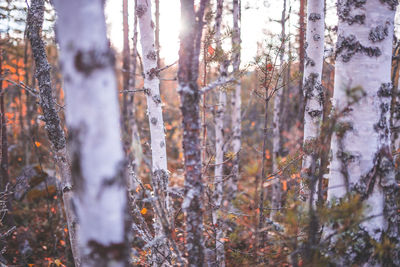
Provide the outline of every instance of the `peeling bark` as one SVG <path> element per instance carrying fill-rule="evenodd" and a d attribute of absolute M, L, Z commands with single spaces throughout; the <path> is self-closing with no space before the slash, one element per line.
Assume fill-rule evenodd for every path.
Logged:
<path fill-rule="evenodd" d="M 124 158 L 119 129 L 119 114 L 116 90 L 116 80 L 114 70 L 114 57 L 106 37 L 106 27 L 102 0 L 85 1 L 75 0 L 66 1 L 58 0 L 54 2 L 58 14 L 57 35 L 61 51 L 60 58 L 66 92 L 66 116 L 69 133 L 69 147 L 71 159 L 71 172 L 76 195 L 75 206 L 80 226 L 78 230 L 79 246 L 82 253 L 82 266 L 104 267 L 113 266 L 128 266 L 128 247 L 126 243 L 128 230 L 130 226 L 127 210 L 127 197 L 124 176 Z"/>

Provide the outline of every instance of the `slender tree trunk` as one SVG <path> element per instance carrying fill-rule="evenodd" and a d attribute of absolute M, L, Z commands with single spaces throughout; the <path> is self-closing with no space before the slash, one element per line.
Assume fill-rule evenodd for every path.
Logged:
<path fill-rule="evenodd" d="M 147 112 L 149 119 L 151 143 L 152 161 L 152 182 L 155 195 L 160 201 L 156 201 L 155 205 L 157 205 L 159 210 L 163 209 L 165 214 L 169 214 L 169 201 L 168 186 L 169 180 L 167 166 L 166 139 L 165 141 L 164 122 L 162 112 L 162 105 L 160 93 L 160 82 L 157 71 L 157 54 L 156 50 L 154 25 L 152 19 L 151 0 L 137 0 L 136 14 L 138 18 L 140 30 L 143 61 L 143 70 L 145 74 L 144 83 L 145 93 L 147 97 Z M 156 232 L 156 238 L 162 239 L 164 234 L 163 230 L 161 214 L 156 214 L 157 219 L 155 224 Z M 154 263 L 157 267 L 162 265 L 162 258 L 157 256 Z M 166 253 L 169 251 L 167 247 L 161 249 Z M 164 240 L 161 244 L 165 244 Z"/>
<path fill-rule="evenodd" d="M 399 219 L 397 208 L 398 188 L 394 176 L 390 144 L 390 134 L 389 119 L 391 88 L 390 77 L 394 20 L 394 16 L 397 3 L 389 1 L 370 0 L 360 3 L 349 1 L 339 1 L 338 6 L 339 23 L 338 27 L 337 56 L 335 71 L 335 85 L 333 99 L 334 109 L 338 112 L 346 111 L 340 119 L 331 143 L 332 155 L 328 193 L 328 199 L 341 198 L 347 193 L 358 193 L 367 206 L 364 215 L 371 218 L 359 224 L 360 231 L 373 239 L 380 241 L 383 230 L 389 236 L 397 240 Z M 367 265 L 372 264 L 372 256 L 363 258 Z M 400 265 L 397 259 L 394 265 Z"/>
<path fill-rule="evenodd" d="M 137 123 L 136 121 L 134 99 L 134 93 L 129 96 L 128 101 L 128 114 L 129 126 L 131 127 L 132 135 L 131 133 L 132 141 L 133 161 L 131 162 L 133 169 L 134 173 L 138 173 L 138 169 L 140 164 L 142 160 L 143 153 Z M 138 20 L 136 15 L 136 11 L 134 13 L 133 37 L 132 60 L 132 68 L 131 73 L 130 84 L 131 88 L 135 88 L 136 82 L 137 60 L 137 49 L 138 33 L 137 28 Z M 136 10 L 137 5 L 137 0 L 133 2 L 135 2 L 134 10 Z M 128 189 L 135 189 L 137 188 L 132 188 L 128 185 Z"/>
<path fill-rule="evenodd" d="M 199 139 L 201 127 L 199 109 L 200 94 L 197 82 L 199 69 L 199 58 L 203 25 L 203 17 L 206 5 L 209 0 L 201 0 L 197 12 L 195 12 L 194 4 L 194 0 L 181 0 L 181 18 L 183 25 L 180 37 L 179 64 L 178 76 L 179 90 L 181 101 L 184 157 L 185 161 L 185 194 L 182 208 L 185 213 L 186 231 L 186 248 L 188 256 L 188 264 L 190 267 L 195 266 L 204 266 L 203 220 L 203 194 L 204 188 L 202 178 L 201 145 Z"/>
<path fill-rule="evenodd" d="M 9 181 L 8 168 L 8 152 L 7 133 L 7 129 L 5 111 L 4 96 L 3 85 L 3 81 L 1 78 L 0 83 L 0 88 L 1 92 L 0 99 L 0 107 L 1 117 L 0 115 L 1 123 L 0 127 L 1 133 L 1 149 L 0 172 L 1 191 L 4 191 L 5 187 Z M 2 79 L 3 71 L 2 65 L 3 59 L 3 55 L 4 51 L 0 50 L 0 59 L 1 57 L 0 66 L 0 76 Z"/>
<path fill-rule="evenodd" d="M 157 55 L 157 66 L 158 70 L 161 66 L 160 57 L 160 7 L 159 0 L 155 0 L 155 47 Z"/>
<path fill-rule="evenodd" d="M 64 132 L 62 128 L 60 119 L 55 107 L 55 101 L 53 97 L 53 90 L 51 82 L 50 67 L 47 57 L 44 43 L 41 36 L 44 17 L 44 0 L 32 0 L 28 13 L 27 21 L 28 27 L 27 31 L 31 46 L 36 68 L 36 77 L 39 86 L 40 104 L 42 110 L 49 140 L 52 144 L 55 155 L 55 161 L 60 173 L 62 180 L 62 191 L 64 206 L 68 227 L 72 253 L 74 258 L 75 266 L 81 266 L 81 254 L 78 248 L 78 240 L 76 234 L 76 230 L 78 226 L 75 212 L 72 206 L 73 196 L 70 166 L 66 148 L 66 141 Z"/>
<path fill-rule="evenodd" d="M 305 45 L 304 41 L 305 29 L 305 20 L 304 22 L 305 14 L 305 6 L 306 0 L 300 0 L 299 15 L 299 69 L 300 77 L 299 82 L 299 101 L 298 106 L 299 122 L 303 122 L 304 117 L 303 115 L 304 109 L 303 88 L 303 75 L 305 55 Z"/>
<path fill-rule="evenodd" d="M 128 0 L 123 0 L 123 67 L 123 90 L 127 90 L 130 89 L 130 48 L 129 41 L 128 4 Z M 132 144 L 132 130 L 129 119 L 129 113 L 131 108 L 134 108 L 129 104 L 131 95 L 125 92 L 122 96 L 123 105 L 122 106 L 122 117 L 123 133 L 122 131 L 123 139 L 123 145 L 125 153 L 128 157 L 131 162 L 132 160 L 131 146 Z"/>
<path fill-rule="evenodd" d="M 234 154 L 231 179 L 227 180 L 226 193 L 226 197 L 229 207 L 233 199 L 235 199 L 237 191 L 237 185 L 240 178 L 240 161 L 241 139 L 241 82 L 239 74 L 240 69 L 241 57 L 241 0 L 233 0 L 233 23 L 232 46 L 233 52 L 232 56 L 233 60 L 233 71 L 238 77 L 234 93 L 231 98 L 232 112 L 232 119 L 233 139 L 231 144 L 232 148 L 232 151 Z"/>
<path fill-rule="evenodd" d="M 216 259 L 215 266 L 225 266 L 225 256 L 224 241 L 225 233 L 224 229 L 225 227 L 221 211 L 224 189 L 224 159 L 225 151 L 224 146 L 225 142 L 224 137 L 224 122 L 226 102 L 226 92 L 221 88 L 218 93 L 218 103 L 215 118 L 215 162 L 214 181 L 213 204 L 213 211 L 212 216 L 214 228 L 216 232 L 215 235 L 215 251 Z M 216 41 L 217 47 L 216 46 L 217 51 L 222 49 L 221 44 L 221 26 L 224 0 L 218 0 L 215 20 L 214 35 Z M 226 68 L 223 61 L 220 65 L 219 71 L 221 76 L 226 76 Z"/>
<path fill-rule="evenodd" d="M 259 205 L 259 218 L 256 235 L 256 241 L 257 239 L 255 250 L 255 257 L 257 258 L 257 262 L 262 262 L 262 258 L 261 255 L 258 255 L 258 248 L 262 248 L 265 244 L 266 239 L 268 234 L 263 230 L 265 218 L 264 211 L 265 210 L 264 205 L 265 196 L 264 193 L 265 189 L 263 183 L 264 185 L 264 181 L 266 174 L 266 152 L 267 146 L 268 124 L 268 111 L 269 101 L 268 92 L 266 87 L 266 98 L 264 101 L 265 110 L 264 113 L 264 126 L 263 131 L 262 162 L 260 182 Z"/>
<path fill-rule="evenodd" d="M 280 64 L 280 73 L 278 79 L 278 89 L 275 95 L 274 101 L 273 114 L 273 146 L 272 165 L 274 173 L 278 171 L 278 159 L 280 155 L 281 147 L 281 138 L 280 140 L 281 132 L 281 124 L 282 108 L 281 104 L 283 95 L 284 78 L 284 74 L 283 70 L 284 66 L 284 59 L 286 36 L 285 30 L 286 10 L 286 0 L 283 0 L 283 8 L 281 16 L 281 40 L 282 44 L 279 52 Z M 272 207 L 270 215 L 271 220 L 275 215 L 277 211 L 280 207 L 281 197 L 281 184 L 280 179 L 275 179 L 272 185 L 271 207 Z"/>
<path fill-rule="evenodd" d="M 392 136 L 391 134 L 392 149 L 394 153 L 394 162 L 395 162 L 397 166 L 399 166 L 400 160 L 400 92 L 399 88 L 400 80 L 400 75 L 397 84 L 397 86 L 393 86 L 392 96 L 391 107 L 391 120 Z M 400 171 L 396 170 L 396 178 L 399 179 L 399 175 Z M 400 60 L 398 60 L 397 64 L 400 64 Z"/>
<path fill-rule="evenodd" d="M 95 267 L 118 266 L 128 266 L 127 260 L 128 256 L 127 234 L 132 225 L 128 222 L 127 209 L 127 197 L 124 176 L 124 155 L 120 140 L 119 113 L 116 91 L 116 79 L 114 71 L 114 56 L 109 46 L 106 36 L 106 27 L 104 13 L 104 1 L 100 0 L 83 1 L 77 0 L 64 1 L 58 0 L 54 2 L 58 14 L 57 33 L 60 48 L 60 63 L 62 67 L 66 92 L 66 116 L 69 133 L 69 140 L 71 160 L 71 171 L 76 197 L 74 202 L 80 224 L 78 231 L 80 249 L 82 253 L 82 265 Z"/>
<path fill-rule="evenodd" d="M 323 117 L 324 91 L 323 87 L 321 83 L 323 64 L 324 42 L 324 0 L 308 0 L 307 7 L 307 16 L 308 20 L 307 24 L 306 43 L 306 62 L 304 72 L 303 93 L 305 101 L 304 126 L 303 148 L 305 155 L 302 164 L 302 178 L 305 180 L 302 184 L 304 197 L 309 200 L 312 194 L 317 192 L 310 192 L 311 187 L 316 183 L 310 178 L 316 177 L 316 173 L 311 173 L 312 165 L 317 172 L 319 170 L 320 162 L 317 157 L 317 141 L 319 137 L 321 125 Z M 314 201 L 318 199 L 313 196 Z"/>

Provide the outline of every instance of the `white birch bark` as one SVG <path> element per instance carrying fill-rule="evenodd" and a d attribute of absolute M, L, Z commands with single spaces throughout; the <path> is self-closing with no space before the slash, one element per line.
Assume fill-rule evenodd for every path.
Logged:
<path fill-rule="evenodd" d="M 224 156 L 225 152 L 224 145 L 224 122 L 226 102 L 226 93 L 221 87 L 218 93 L 218 102 L 215 117 L 215 162 L 214 181 L 213 204 L 214 205 L 212 214 L 213 223 L 215 230 L 215 240 L 216 266 L 225 266 L 225 262 L 224 239 L 225 235 L 223 221 L 221 218 L 221 210 L 224 190 Z M 214 34 L 217 46 L 217 50 L 221 50 L 221 26 L 223 11 L 223 0 L 218 0 L 215 21 Z M 220 67 L 219 71 L 221 76 L 226 76 L 226 69 L 224 63 L 220 63 Z"/>
<path fill-rule="evenodd" d="M 241 148 L 241 82 L 239 74 L 240 69 L 241 57 L 241 0 L 233 0 L 233 23 L 232 46 L 233 52 L 232 56 L 233 60 L 232 64 L 233 66 L 233 72 L 239 77 L 236 82 L 235 90 L 231 98 L 232 112 L 232 119 L 233 139 L 231 143 L 232 151 L 234 154 L 232 170 L 232 177 L 227 180 L 226 193 L 226 200 L 230 206 L 232 200 L 236 197 L 237 189 L 237 184 L 240 178 L 240 159 L 239 155 Z"/>
<path fill-rule="evenodd" d="M 284 63 L 285 44 L 286 38 L 285 30 L 286 8 L 286 0 L 283 0 L 283 8 L 281 16 L 281 41 L 282 43 L 279 57 L 280 59 L 280 74 L 278 78 L 278 89 L 276 93 L 275 92 L 273 111 L 273 146 L 272 165 L 274 173 L 278 171 L 278 158 L 280 154 L 281 147 L 280 145 L 281 139 L 280 141 L 281 124 L 280 126 L 281 110 L 282 110 L 281 105 L 283 95 L 284 77 L 284 71 L 283 73 Z M 280 179 L 275 179 L 272 184 L 272 190 L 271 209 L 270 217 L 272 220 L 280 206 L 281 198 L 281 184 Z"/>
<path fill-rule="evenodd" d="M 123 153 L 120 133 L 116 81 L 114 70 L 114 57 L 106 37 L 106 27 L 102 0 L 72 0 L 68 1 L 58 0 L 54 2 L 58 14 L 57 35 L 60 47 L 60 64 L 62 69 L 66 94 L 66 118 L 69 131 L 69 140 L 71 160 L 71 171 L 76 193 L 75 205 L 80 225 L 78 232 L 82 257 L 82 266 L 127 266 L 127 226 L 127 196 L 123 174 Z"/>
<path fill-rule="evenodd" d="M 303 93 L 305 102 L 304 123 L 304 127 L 303 148 L 305 153 L 302 164 L 302 176 L 304 180 L 302 184 L 302 193 L 306 199 L 310 199 L 310 191 L 316 193 L 316 181 L 312 181 L 316 176 L 312 169 L 317 171 L 319 163 L 316 160 L 316 143 L 319 136 L 323 113 L 324 93 L 321 82 L 323 65 L 324 43 L 324 0 L 308 0 L 307 7 L 307 22 L 305 52 L 305 58 L 303 88 Z M 315 194 L 313 194 L 313 203 L 316 199 Z"/>
<path fill-rule="evenodd" d="M 157 205 L 156 212 L 157 216 L 155 225 L 156 234 L 156 238 L 163 239 L 162 215 L 157 212 L 163 209 L 165 214 L 169 215 L 168 198 L 168 180 L 167 159 L 166 146 L 163 117 L 162 112 L 162 105 L 160 93 L 160 83 L 157 71 L 157 53 L 155 49 L 155 25 L 152 20 L 151 0 L 137 0 L 136 14 L 138 18 L 140 31 L 142 52 L 143 70 L 145 75 L 144 80 L 144 87 L 147 100 L 147 112 L 149 119 L 152 157 L 152 182 L 155 195 L 161 201 L 155 201 L 154 205 Z M 164 260 L 159 256 L 154 253 L 154 266 L 160 266 Z M 163 252 L 168 254 L 168 247 L 163 247 Z M 160 243 L 165 244 L 165 240 Z"/>
<path fill-rule="evenodd" d="M 398 214 L 394 212 L 396 205 L 394 194 L 397 187 L 394 179 L 393 168 L 390 146 L 390 135 L 389 118 L 391 85 L 390 80 L 394 16 L 397 3 L 388 1 L 370 0 L 360 3 L 342 0 L 338 2 L 339 25 L 338 26 L 337 57 L 335 69 L 335 83 L 333 99 L 334 109 L 339 112 L 347 108 L 344 116 L 339 119 L 338 129 L 332 137 L 332 156 L 328 192 L 328 200 L 344 197 L 347 192 L 360 194 L 367 206 L 364 215 L 371 218 L 361 223 L 359 227 L 375 240 L 379 240 L 384 230 L 391 236 L 397 237 Z M 360 94 L 360 90 L 354 90 L 357 86 L 361 87 L 365 94 L 359 101 L 349 107 L 349 102 L 353 101 Z"/>

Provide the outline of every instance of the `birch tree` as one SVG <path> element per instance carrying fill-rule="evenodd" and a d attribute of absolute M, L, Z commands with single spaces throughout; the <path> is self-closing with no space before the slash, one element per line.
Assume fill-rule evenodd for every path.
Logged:
<path fill-rule="evenodd" d="M 81 266 L 81 255 L 78 246 L 78 242 L 76 234 L 76 230 L 78 226 L 77 218 L 72 205 L 73 197 L 71 173 L 69 160 L 66 147 L 66 140 L 64 132 L 61 126 L 60 118 L 56 109 L 56 104 L 54 99 L 50 73 L 50 66 L 47 57 L 44 43 L 41 36 L 44 17 L 44 0 L 32 0 L 28 11 L 27 22 L 27 26 L 28 38 L 30 41 L 32 52 L 35 61 L 36 77 L 38 81 L 39 89 L 40 105 L 42 110 L 47 133 L 49 139 L 53 147 L 55 162 L 59 170 L 62 181 L 62 194 L 68 227 L 72 253 L 74 258 L 75 266 Z"/>
<path fill-rule="evenodd" d="M 178 74 L 179 92 L 181 99 L 182 125 L 183 131 L 183 143 L 185 166 L 185 194 L 182 208 L 185 213 L 186 232 L 186 248 L 188 256 L 188 266 L 204 266 L 204 261 L 203 220 L 203 196 L 204 188 L 202 178 L 201 145 L 199 139 L 201 126 L 200 121 L 199 107 L 200 93 L 197 82 L 199 69 L 199 58 L 203 25 L 203 17 L 206 5 L 209 0 L 201 0 L 198 10 L 195 12 L 194 0 L 181 0 L 181 15 L 182 27 L 180 35 L 179 65 Z"/>
<path fill-rule="evenodd" d="M 277 89 L 275 95 L 274 99 L 273 114 L 273 150 L 272 161 L 273 173 L 276 173 L 278 170 L 278 159 L 280 155 L 281 147 L 281 138 L 280 140 L 281 128 L 280 121 L 282 108 L 281 105 L 283 95 L 284 77 L 284 71 L 283 73 L 284 65 L 284 59 L 286 36 L 285 32 L 286 10 L 286 0 L 283 0 L 283 8 L 281 16 L 281 37 L 281 45 L 279 53 L 280 64 L 279 69 Z M 279 179 L 273 180 L 272 189 L 271 210 L 270 217 L 273 218 L 280 207 L 281 197 L 281 183 Z"/>
<path fill-rule="evenodd" d="M 331 142 L 332 154 L 328 191 L 328 200 L 342 198 L 348 193 L 356 193 L 360 195 L 366 206 L 364 214 L 367 219 L 360 223 L 358 235 L 364 236 L 380 241 L 384 233 L 391 238 L 398 239 L 398 228 L 399 218 L 396 201 L 398 188 L 394 178 L 393 166 L 390 145 L 390 136 L 389 117 L 391 89 L 390 77 L 394 21 L 394 17 L 397 1 L 389 1 L 371 0 L 358 2 L 342 0 L 337 3 L 339 20 L 336 50 L 335 83 L 333 99 L 334 110 L 345 114 L 340 118 Z M 376 265 L 371 255 L 364 254 L 363 259 L 367 265 Z M 367 246 L 361 242 L 361 253 L 366 253 Z M 354 251 L 349 248 L 349 255 L 356 255 L 360 252 Z M 399 265 L 398 256 L 395 265 Z"/>
<path fill-rule="evenodd" d="M 83 266 L 127 266 L 127 230 L 130 225 L 127 221 L 127 198 L 124 178 L 123 149 L 120 141 L 119 112 L 116 91 L 116 80 L 114 70 L 114 56 L 109 46 L 106 36 L 106 27 L 102 0 L 76 0 L 66 1 L 58 0 L 54 2 L 58 14 L 57 33 L 60 49 L 60 62 L 62 69 L 66 94 L 66 118 L 69 132 L 69 145 L 71 160 L 71 170 L 76 196 L 75 206 L 80 225 L 78 232 Z"/>
<path fill-rule="evenodd" d="M 167 158 L 163 116 L 162 113 L 162 103 L 160 93 L 160 81 L 158 77 L 157 60 L 157 54 L 156 50 L 154 24 L 152 20 L 151 0 L 137 0 L 136 14 L 138 18 L 140 31 L 143 63 L 144 81 L 144 88 L 147 100 L 147 113 L 149 118 L 152 161 L 152 182 L 155 195 L 159 200 L 153 204 L 158 206 L 157 210 L 164 210 L 165 214 L 169 214 L 168 191 L 168 181 Z M 155 227 L 156 229 L 156 238 L 163 239 L 162 219 L 162 214 L 156 212 L 157 216 Z M 161 257 L 156 257 L 155 261 L 159 261 Z M 168 248 L 162 250 L 167 254 Z M 154 263 L 158 265 L 159 263 Z"/>
<path fill-rule="evenodd" d="M 233 62 L 232 62 L 234 74 L 238 75 L 237 79 L 234 93 L 231 98 L 231 104 L 233 109 L 232 114 L 232 119 L 233 139 L 231 143 L 232 151 L 234 154 L 232 169 L 232 174 L 231 178 L 227 180 L 226 193 L 227 202 L 228 202 L 230 206 L 232 200 L 236 197 L 237 189 L 237 184 L 240 178 L 240 156 L 239 156 L 241 148 L 241 83 L 239 74 L 241 61 L 241 0 L 233 0 L 233 24 L 232 47 L 233 52 L 232 56 Z"/>
<path fill-rule="evenodd" d="M 226 102 L 226 93 L 223 88 L 220 88 L 218 95 L 218 103 L 216 108 L 215 123 L 215 169 L 214 173 L 213 212 L 213 224 L 215 228 L 215 240 L 216 266 L 225 266 L 224 235 L 224 229 L 223 221 L 221 217 L 221 208 L 223 199 L 224 187 L 224 157 L 225 151 L 224 146 L 225 142 L 224 137 L 224 122 Z M 217 46 L 216 48 L 217 52 L 222 50 L 221 43 L 221 28 L 224 0 L 217 0 L 217 5 L 215 21 L 214 34 Z M 219 69 L 219 74 L 222 76 L 226 76 L 226 63 L 221 63 Z"/>
<path fill-rule="evenodd" d="M 302 175 L 305 180 L 303 183 L 303 191 L 306 198 L 310 199 L 310 192 L 315 193 L 316 184 L 311 178 L 316 176 L 312 172 L 312 168 L 317 169 L 319 162 L 316 161 L 316 143 L 319 136 L 323 113 L 324 95 L 324 91 L 321 83 L 322 75 L 324 47 L 324 0 L 309 0 L 307 4 L 307 18 L 306 41 L 306 45 L 303 88 L 303 92 L 305 104 L 304 121 L 304 126 L 303 147 L 305 153 L 302 164 Z"/>

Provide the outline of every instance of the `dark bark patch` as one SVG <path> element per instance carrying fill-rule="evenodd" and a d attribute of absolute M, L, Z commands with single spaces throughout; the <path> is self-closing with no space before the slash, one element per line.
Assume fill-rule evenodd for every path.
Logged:
<path fill-rule="evenodd" d="M 399 4 L 398 0 L 380 0 L 381 3 L 386 4 L 388 5 L 391 10 L 396 10 L 397 5 Z"/>
<path fill-rule="evenodd" d="M 154 125 L 158 124 L 157 123 L 157 118 L 153 117 L 150 119 L 150 122 Z"/>
<path fill-rule="evenodd" d="M 150 51 L 147 55 L 146 57 L 150 60 L 154 60 L 153 61 L 157 59 L 157 55 L 155 51 Z"/>
<path fill-rule="evenodd" d="M 312 13 L 310 14 L 308 19 L 311 21 L 316 22 L 316 21 L 321 19 L 321 15 L 317 13 Z"/>
<path fill-rule="evenodd" d="M 76 54 L 74 59 L 74 63 L 75 67 L 78 71 L 84 73 L 87 77 L 93 72 L 98 69 L 102 69 L 108 67 L 113 66 L 115 61 L 115 57 L 111 50 L 107 48 L 107 51 L 101 51 L 93 49 L 94 50 L 84 51 L 79 50 Z"/>
<path fill-rule="evenodd" d="M 303 88 L 305 99 L 310 99 L 316 95 L 313 94 L 317 93 L 317 99 L 321 107 L 322 105 L 323 107 L 325 95 L 324 94 L 324 89 L 322 85 L 318 80 L 319 74 L 317 73 L 310 73 L 310 75 L 305 79 Z"/>
<path fill-rule="evenodd" d="M 81 135 L 83 132 L 85 127 L 70 127 L 68 137 L 69 150 L 71 161 L 71 176 L 75 191 L 79 196 L 79 193 L 84 192 L 84 180 L 82 172 L 81 163 L 82 158 L 81 153 Z"/>
<path fill-rule="evenodd" d="M 352 23 L 364 24 L 365 18 L 365 14 L 361 14 L 353 15 L 351 14 L 354 8 L 359 8 L 363 6 L 366 2 L 366 0 L 339 0 L 337 4 L 337 13 L 340 20 L 346 22 L 350 25 L 354 24 Z"/>
<path fill-rule="evenodd" d="M 373 42 L 379 42 L 385 39 L 388 35 L 388 26 L 387 24 L 385 25 L 379 25 L 374 28 L 371 29 L 369 35 L 369 40 L 371 40 Z"/>
<path fill-rule="evenodd" d="M 147 7 L 144 5 L 138 5 L 136 9 L 136 13 L 139 19 L 140 18 L 146 13 L 147 10 Z"/>
<path fill-rule="evenodd" d="M 383 83 L 380 87 L 377 94 L 380 97 L 391 97 L 392 95 L 392 90 L 393 86 L 392 83 Z"/>
<path fill-rule="evenodd" d="M 153 101 L 157 104 L 161 104 L 161 100 L 160 95 L 155 95 L 153 96 L 152 97 Z"/>
<path fill-rule="evenodd" d="M 118 243 L 112 243 L 109 245 L 104 245 L 95 240 L 90 240 L 89 242 L 88 240 L 88 245 L 91 250 L 89 257 L 92 260 L 104 260 L 108 261 L 112 260 L 117 261 L 124 261 L 127 255 L 127 247 L 125 243 L 124 242 Z"/>
<path fill-rule="evenodd" d="M 357 39 L 355 35 L 350 35 L 346 37 L 342 35 L 339 35 L 338 38 L 336 46 L 336 57 L 340 55 L 343 62 L 349 62 L 352 57 L 353 56 L 357 53 L 361 53 L 365 54 L 370 57 L 377 57 L 381 56 L 382 53 L 379 47 L 371 47 L 363 46 Z"/>

